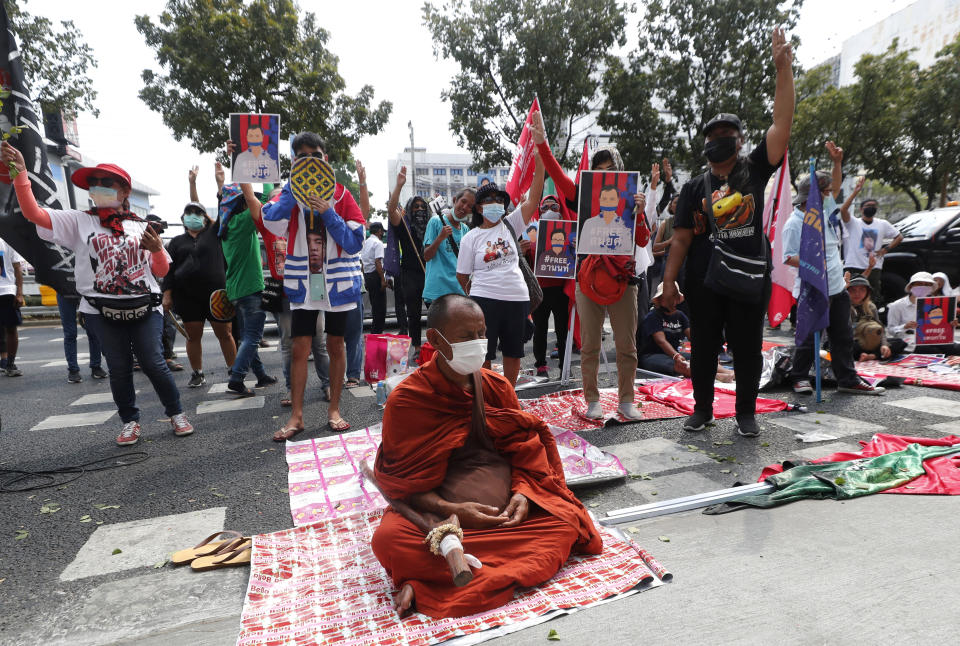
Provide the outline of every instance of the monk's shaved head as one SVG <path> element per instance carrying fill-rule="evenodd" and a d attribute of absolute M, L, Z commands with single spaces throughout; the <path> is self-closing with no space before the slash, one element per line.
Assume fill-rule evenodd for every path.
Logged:
<path fill-rule="evenodd" d="M 458 294 L 448 294 L 434 300 L 430 305 L 427 316 L 427 328 L 432 328 L 443 332 L 451 321 L 465 314 L 473 316 L 479 313 L 482 318 L 482 311 L 477 303 L 468 297 Z"/>

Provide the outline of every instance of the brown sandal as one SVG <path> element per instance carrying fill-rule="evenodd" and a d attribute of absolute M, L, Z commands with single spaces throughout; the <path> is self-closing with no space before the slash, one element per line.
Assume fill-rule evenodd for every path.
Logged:
<path fill-rule="evenodd" d="M 229 530 L 224 530 L 210 535 L 194 547 L 178 551 L 172 554 L 170 558 L 171 562 L 175 565 L 181 565 L 189 563 L 200 557 L 212 555 L 227 544 L 235 542 L 238 539 L 243 538 L 240 532 Z M 223 540 L 213 541 L 220 536 L 227 537 Z"/>
<path fill-rule="evenodd" d="M 302 427 L 288 427 L 286 426 L 275 433 L 272 439 L 276 442 L 284 442 L 292 438 L 306 429 Z"/>
<path fill-rule="evenodd" d="M 195 571 L 205 571 L 224 567 L 250 565 L 252 553 L 252 542 L 248 537 L 235 540 L 214 554 L 198 558 L 191 562 L 191 568 Z"/>

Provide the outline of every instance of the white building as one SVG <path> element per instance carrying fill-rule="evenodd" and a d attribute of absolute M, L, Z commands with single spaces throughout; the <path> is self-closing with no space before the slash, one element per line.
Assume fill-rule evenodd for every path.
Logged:
<path fill-rule="evenodd" d="M 919 0 L 844 41 L 840 55 L 838 81 L 839 86 L 849 85 L 855 81 L 854 66 L 864 54 L 881 54 L 887 49 L 895 38 L 899 39 L 898 46 L 900 50 L 913 49 L 912 57 L 922 68 L 931 65 L 935 60 L 937 52 L 955 39 L 960 32 L 960 0 Z"/>
<path fill-rule="evenodd" d="M 499 166 L 486 169 L 474 169 L 471 155 L 462 153 L 428 153 L 425 148 L 414 148 L 415 169 L 411 169 L 411 152 L 408 146 L 393 159 L 387 161 L 388 190 L 392 192 L 398 172 L 402 166 L 407 166 L 407 181 L 401 192 L 399 202 L 402 207 L 414 193 L 428 200 L 440 194 L 450 203 L 457 192 L 465 187 L 478 187 L 486 178 L 503 188 L 506 183 L 510 166 Z"/>

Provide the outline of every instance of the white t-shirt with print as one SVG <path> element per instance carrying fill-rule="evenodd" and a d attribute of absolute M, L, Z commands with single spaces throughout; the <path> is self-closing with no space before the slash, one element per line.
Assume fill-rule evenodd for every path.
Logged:
<path fill-rule="evenodd" d="M 102 226 L 97 216 L 76 210 L 55 210 L 45 209 L 51 218 L 52 228 L 47 229 L 38 225 L 37 231 L 40 238 L 71 249 L 75 254 L 75 278 L 77 291 L 82 297 L 134 298 L 151 293 L 160 293 L 159 284 L 151 269 L 151 252 L 140 247 L 140 240 L 147 226 L 146 222 L 131 220 L 122 221 L 125 235 L 117 236 L 108 228 Z M 79 311 L 89 314 L 98 314 L 97 310 L 83 298 Z"/>
<path fill-rule="evenodd" d="M 843 243 L 844 257 L 843 261 L 844 267 L 860 269 L 866 269 L 869 264 L 869 251 L 879 252 L 885 240 L 894 239 L 900 232 L 887 220 L 876 218 L 869 224 L 865 223 L 858 217 L 851 217 L 849 222 L 844 222 L 845 236 Z M 880 270 L 883 265 L 883 257 L 878 255 L 875 269 Z"/>
<path fill-rule="evenodd" d="M 456 273 L 471 275 L 470 295 L 480 297 L 506 301 L 529 301 L 529 293 L 519 265 L 518 245 L 511 235 L 506 225 L 502 222 L 488 229 L 477 227 L 465 234 L 461 240 Z M 516 232 L 522 232 L 524 224 L 521 209 L 518 208 L 505 218 Z"/>
<path fill-rule="evenodd" d="M 7 295 L 16 295 L 17 290 L 16 285 L 16 279 L 13 265 L 16 263 L 24 263 L 23 258 L 8 244 L 4 240 L 0 239 L 0 296 Z"/>

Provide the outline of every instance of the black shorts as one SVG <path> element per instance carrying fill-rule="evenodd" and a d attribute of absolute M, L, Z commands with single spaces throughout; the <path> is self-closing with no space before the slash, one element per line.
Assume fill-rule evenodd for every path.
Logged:
<path fill-rule="evenodd" d="M 207 320 L 213 322 L 218 321 L 211 316 L 209 305 L 211 292 L 190 293 L 190 292 L 175 292 L 173 294 L 173 310 L 181 319 L 184 323 L 191 322 L 195 322 Z"/>
<path fill-rule="evenodd" d="M 320 311 L 307 309 L 291 309 L 291 337 L 316 336 L 317 321 Z M 341 337 L 345 335 L 348 314 L 350 310 L 338 312 L 324 312 L 324 332 L 328 335 Z"/>
<path fill-rule="evenodd" d="M 0 296 L 0 327 L 14 328 L 22 325 L 22 314 L 20 309 L 16 304 L 16 295 L 8 294 Z"/>
<path fill-rule="evenodd" d="M 491 362 L 496 356 L 498 345 L 504 357 L 519 358 L 524 357 L 524 342 L 525 322 L 529 308 L 529 301 L 508 301 L 472 296 L 471 298 L 479 305 L 484 314 L 488 344 L 486 359 Z"/>

